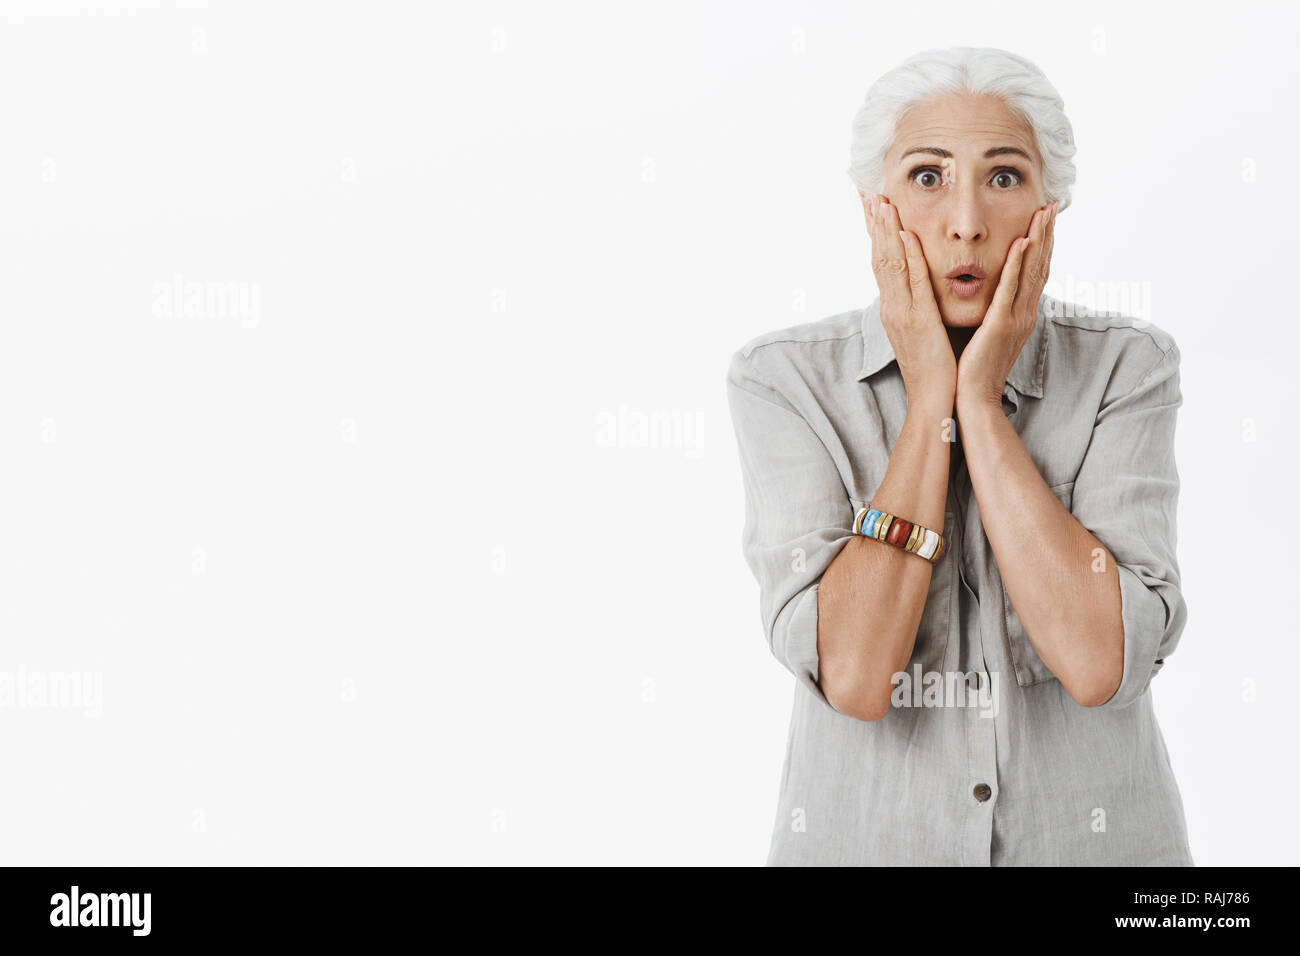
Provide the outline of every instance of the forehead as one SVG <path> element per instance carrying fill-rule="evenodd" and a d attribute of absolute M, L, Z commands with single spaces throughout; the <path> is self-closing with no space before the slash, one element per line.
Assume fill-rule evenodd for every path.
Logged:
<path fill-rule="evenodd" d="M 887 157 L 895 160 L 905 152 L 916 147 L 936 146 L 946 149 L 959 159 L 980 157 L 986 149 L 1003 146 L 1019 147 L 1039 161 L 1031 126 L 1015 114 L 998 96 L 953 95 L 925 102 L 912 108 L 897 127 Z"/>

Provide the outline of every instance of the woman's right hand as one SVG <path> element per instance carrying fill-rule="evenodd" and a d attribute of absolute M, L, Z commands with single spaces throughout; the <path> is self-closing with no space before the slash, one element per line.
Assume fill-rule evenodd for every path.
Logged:
<path fill-rule="evenodd" d="M 942 321 L 929 276 L 928 266 L 918 238 L 909 232 L 906 244 L 900 235 L 901 223 L 897 209 L 883 195 L 871 194 L 862 196 L 866 219 L 872 242 L 872 264 L 880 294 L 882 324 L 894 349 L 910 401 L 923 394 L 947 402 L 955 396 L 957 365 L 951 342 Z"/>

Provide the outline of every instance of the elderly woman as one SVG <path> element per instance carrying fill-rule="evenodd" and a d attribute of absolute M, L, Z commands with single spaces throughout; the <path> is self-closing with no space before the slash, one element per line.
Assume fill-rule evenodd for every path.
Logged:
<path fill-rule="evenodd" d="M 761 621 L 772 653 L 798 680 L 768 864 L 1004 865 L 1192 865 L 1181 799 L 1152 704 L 1150 683 L 1177 645 L 1187 619 L 1175 551 L 1179 479 L 1173 455 L 1181 357 L 1171 334 L 1147 322 L 1076 307 L 1044 295 L 1057 213 L 1068 206 L 1074 175 L 1072 130 L 1057 91 L 1031 62 L 1000 50 L 959 48 L 916 55 L 877 81 L 854 121 L 850 173 L 864 209 L 879 297 L 868 307 L 758 336 L 733 355 L 726 382 L 746 493 L 744 555 L 759 584 Z"/>

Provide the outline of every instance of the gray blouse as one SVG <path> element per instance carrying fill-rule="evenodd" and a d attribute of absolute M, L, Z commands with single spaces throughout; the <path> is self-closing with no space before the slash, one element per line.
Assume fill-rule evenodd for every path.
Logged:
<path fill-rule="evenodd" d="M 1008 377 L 1002 405 L 1046 483 L 1075 517 L 1111 551 L 1118 566 L 1125 637 L 1122 684 L 1109 702 L 1093 708 L 1079 706 L 1040 659 L 1008 597 L 981 521 L 956 426 L 943 532 L 949 549 L 935 567 L 908 674 L 885 718 L 868 723 L 834 711 L 818 686 L 817 589 L 822 574 L 851 537 L 854 513 L 870 501 L 884 475 L 908 406 L 904 384 L 875 301 L 870 307 L 761 335 L 733 354 L 727 377 L 728 400 L 738 443 L 745 499 L 743 554 L 758 583 L 761 624 L 772 653 L 797 679 L 768 865 L 1192 865 L 1180 795 L 1152 705 L 1150 683 L 1177 646 L 1187 618 L 1176 554 L 1176 513 L 1179 479 L 1174 456 L 1180 353 L 1171 335 L 1150 323 L 1074 306 L 1043 295 L 1036 325 Z"/>

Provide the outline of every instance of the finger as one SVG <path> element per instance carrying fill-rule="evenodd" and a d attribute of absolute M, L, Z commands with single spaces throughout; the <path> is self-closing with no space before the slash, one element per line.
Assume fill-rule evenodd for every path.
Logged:
<path fill-rule="evenodd" d="M 897 314 L 910 308 L 912 303 L 908 276 L 907 259 L 899 233 L 896 210 L 885 198 L 877 196 L 876 218 L 873 236 L 875 245 L 873 259 L 877 281 L 883 302 Z"/>
<path fill-rule="evenodd" d="M 1047 249 L 1054 212 L 1054 204 L 1049 204 L 1039 214 L 1039 219 L 1036 229 L 1036 240 L 1032 262 L 1033 268 L 1032 276 L 1037 277 L 1045 265 Z"/>
<path fill-rule="evenodd" d="M 875 194 L 865 194 L 863 201 L 865 220 L 868 234 L 872 242 L 873 250 L 873 266 L 874 264 L 874 251 L 876 243 L 875 224 L 876 224 L 875 209 Z"/>
<path fill-rule="evenodd" d="M 1028 305 L 1028 299 L 1032 296 L 1041 295 L 1042 278 L 1041 273 L 1044 263 L 1043 253 L 1047 245 L 1047 232 L 1051 208 L 1050 204 L 1035 212 L 1027 232 L 1027 236 L 1019 240 L 1022 247 L 1021 254 L 1022 264 L 1017 275 L 1015 292 L 1019 293 L 1012 300 L 1017 306 L 1024 307 Z"/>
<path fill-rule="evenodd" d="M 1043 220 L 1040 226 L 1040 237 L 1034 258 L 1031 280 L 1024 292 L 1034 296 L 1035 300 L 1032 304 L 1036 307 L 1038 298 L 1041 294 L 1047 278 L 1054 236 L 1054 228 L 1058 203 L 1052 202 L 1043 213 Z"/>
<path fill-rule="evenodd" d="M 864 198 L 864 211 L 867 230 L 871 243 L 871 265 L 874 273 L 877 267 L 877 256 L 881 243 L 878 233 L 876 207 L 876 194 L 866 194 Z M 879 286 L 879 279 L 877 275 L 877 281 Z"/>
<path fill-rule="evenodd" d="M 885 239 L 890 250 L 905 262 L 907 258 L 906 251 L 899 233 L 902 228 L 898 212 L 886 197 L 880 197 L 878 208 Z"/>
<path fill-rule="evenodd" d="M 877 205 L 878 223 L 889 274 L 897 291 L 900 295 L 900 300 L 907 304 L 911 304 L 911 288 L 909 276 L 907 251 L 900 236 L 901 222 L 896 208 L 886 197 L 880 196 Z"/>
<path fill-rule="evenodd" d="M 901 240 L 905 250 L 911 302 L 914 308 L 923 311 L 928 315 L 936 315 L 939 311 L 930 279 L 927 261 L 918 238 L 908 230 L 902 230 Z"/>
<path fill-rule="evenodd" d="M 1044 284 L 1049 275 L 1052 256 L 1054 247 L 1055 227 L 1059 210 L 1059 200 L 1054 206 L 1053 212 L 1049 224 L 1047 245 L 1044 255 L 1043 272 L 1042 276 Z"/>
<path fill-rule="evenodd" d="M 860 193 L 864 214 L 864 220 L 869 233 L 872 225 L 872 210 L 873 194 Z"/>
<path fill-rule="evenodd" d="M 879 204 L 879 194 L 869 194 L 867 198 L 867 225 L 872 245 L 871 262 L 883 303 L 885 300 L 887 285 L 881 266 L 883 257 L 881 252 L 885 245 L 880 227 Z"/>
<path fill-rule="evenodd" d="M 1011 245 L 991 304 L 987 314 L 991 316 L 1005 314 L 1009 314 L 1019 288 L 1021 271 L 1026 246 L 1029 241 L 1026 237 L 1018 237 Z"/>

